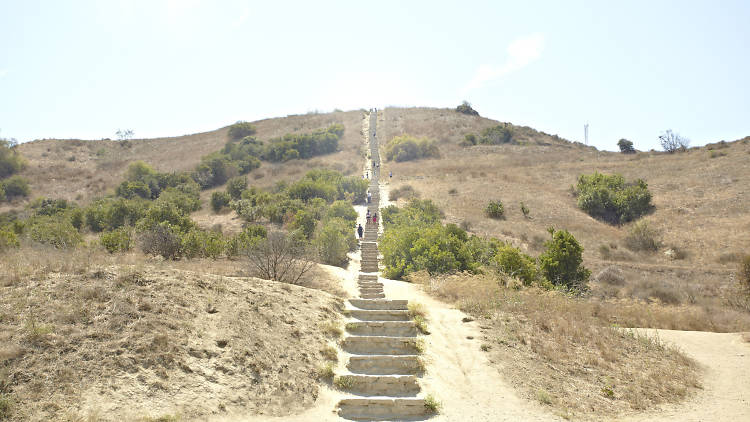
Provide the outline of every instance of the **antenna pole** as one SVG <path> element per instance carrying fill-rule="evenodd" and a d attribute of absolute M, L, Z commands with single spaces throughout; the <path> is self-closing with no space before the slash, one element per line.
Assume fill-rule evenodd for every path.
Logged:
<path fill-rule="evenodd" d="M 588 131 L 589 125 L 587 122 L 584 126 L 585 144 L 586 145 L 588 145 Z"/>

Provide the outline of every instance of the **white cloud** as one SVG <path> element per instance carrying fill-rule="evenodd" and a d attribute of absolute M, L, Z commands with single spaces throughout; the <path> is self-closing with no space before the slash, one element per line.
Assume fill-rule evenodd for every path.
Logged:
<path fill-rule="evenodd" d="M 464 88 L 461 92 L 465 93 L 478 88 L 490 81 L 499 79 L 513 72 L 520 70 L 539 58 L 544 47 L 544 34 L 537 33 L 529 36 L 512 41 L 507 48 L 507 60 L 501 65 L 492 65 L 484 64 L 480 66 L 472 79 Z"/>
<path fill-rule="evenodd" d="M 7 69 L 1 68 L 0 69 L 0 78 L 2 78 L 6 76 L 9 72 Z"/>

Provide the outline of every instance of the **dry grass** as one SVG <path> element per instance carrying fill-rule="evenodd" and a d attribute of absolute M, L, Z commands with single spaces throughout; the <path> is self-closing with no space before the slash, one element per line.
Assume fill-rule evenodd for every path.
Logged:
<path fill-rule="evenodd" d="M 32 197 L 41 196 L 74 200 L 83 204 L 114 189 L 121 181 L 128 164 L 133 161 L 143 160 L 163 172 L 192 170 L 203 156 L 221 149 L 227 141 L 228 127 L 213 131 L 176 137 L 134 140 L 122 142 L 106 140 L 85 141 L 81 140 L 39 140 L 19 145 L 18 150 L 27 160 L 29 164 L 22 174 L 31 181 Z M 264 163 L 260 169 L 251 173 L 249 178 L 253 186 L 269 187 L 281 180 L 297 179 L 305 170 L 323 166 L 349 174 L 359 173 L 361 158 L 361 111 L 350 111 L 325 114 L 309 114 L 267 119 L 255 122 L 258 138 L 263 141 L 289 133 L 307 132 L 339 122 L 345 126 L 345 133 L 340 141 L 338 152 L 308 160 L 295 160 L 280 164 Z M 24 203 L 20 202 L 9 206 L 4 203 L 0 211 L 22 207 Z"/>
<path fill-rule="evenodd" d="M 525 145 L 481 146 L 462 148 L 457 145 L 466 133 L 477 133 L 496 122 L 443 109 L 410 108 L 387 108 L 378 123 L 378 131 L 386 140 L 405 133 L 420 137 L 425 136 L 441 140 L 441 158 L 399 163 L 384 162 L 384 174 L 393 170 L 392 186 L 408 186 L 421 193 L 421 198 L 432 199 L 445 213 L 445 222 L 461 224 L 474 234 L 501 238 L 537 256 L 548 238 L 547 227 L 569 230 L 584 246 L 584 264 L 596 273 L 613 264 L 620 268 L 626 284 L 615 286 L 594 282 L 594 296 L 613 300 L 639 300 L 638 310 L 626 318 L 629 323 L 665 328 L 731 331 L 749 329 L 750 313 L 733 304 L 734 284 L 732 277 L 743 252 L 750 250 L 750 237 L 745 235 L 750 228 L 750 198 L 745 193 L 745 186 L 750 185 L 750 174 L 746 167 L 750 143 L 741 141 L 722 144 L 721 151 L 728 154 L 718 159 L 709 159 L 704 147 L 677 154 L 643 152 L 632 155 L 600 151 L 560 140 L 528 128 L 517 129 Z M 659 236 L 663 246 L 656 252 L 633 252 L 624 247 L 630 226 L 613 226 L 594 219 L 578 209 L 570 190 L 578 175 L 595 171 L 621 174 L 629 180 L 643 177 L 652 193 L 655 211 L 648 216 L 649 225 Z M 505 220 L 488 219 L 483 212 L 487 198 L 498 198 L 505 204 L 525 204 L 534 218 L 526 218 L 517 206 L 506 206 Z M 636 314 L 654 302 L 667 303 L 674 307 L 654 317 Z"/>
<path fill-rule="evenodd" d="M 316 353 L 327 344 L 327 334 L 321 327 L 338 327 L 340 300 L 321 291 L 251 278 L 209 273 L 218 266 L 231 273 L 231 261 L 220 263 L 207 260 L 199 272 L 188 269 L 201 263 L 152 260 L 136 254 L 110 255 L 95 248 L 72 251 L 60 251 L 37 248 L 26 248 L 2 255 L 0 265 L 0 393 L 13 398 L 12 420 L 52 420 L 66 413 L 70 420 L 136 420 L 143 415 L 172 414 L 176 409 L 189 420 L 219 411 L 284 415 L 311 406 L 317 396 L 318 383 L 315 368 L 323 361 Z M 114 406 L 97 416 L 96 409 L 103 402 Z M 192 388 L 195 384 L 212 385 L 210 390 Z"/>
<path fill-rule="evenodd" d="M 491 354 L 505 376 L 528 396 L 567 414 L 574 414 L 585 419 L 650 408 L 658 404 L 683 400 L 699 387 L 696 364 L 682 353 L 655 340 L 624 329 L 615 328 L 607 323 L 606 310 L 596 310 L 596 305 L 555 292 L 548 292 L 535 289 L 513 290 L 501 287 L 495 278 L 487 276 L 454 275 L 430 280 L 425 287 L 431 294 L 457 304 L 462 310 L 479 318 L 484 337 L 485 350 Z"/>

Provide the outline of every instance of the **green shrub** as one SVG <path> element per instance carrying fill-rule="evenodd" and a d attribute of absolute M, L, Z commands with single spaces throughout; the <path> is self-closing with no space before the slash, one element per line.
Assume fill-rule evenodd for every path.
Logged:
<path fill-rule="evenodd" d="M 290 228 L 294 230 L 299 230 L 303 234 L 306 239 L 310 239 L 314 233 L 318 220 L 312 211 L 308 209 L 300 209 L 295 215 L 290 224 Z"/>
<path fill-rule="evenodd" d="M 56 216 L 39 216 L 32 219 L 28 228 L 30 238 L 34 241 L 39 243 L 51 245 L 59 249 L 75 247 L 80 244 L 83 240 L 80 234 L 68 219 Z"/>
<path fill-rule="evenodd" d="M 497 200 L 498 201 L 490 201 L 485 208 L 485 213 L 487 217 L 495 219 L 499 219 L 504 218 L 504 207 L 501 201 Z"/>
<path fill-rule="evenodd" d="M 280 138 L 271 139 L 264 147 L 261 157 L 265 160 L 274 162 L 287 161 L 291 159 L 303 158 L 304 159 L 319 155 L 328 154 L 336 151 L 339 139 L 343 134 L 344 129 L 343 125 L 335 124 L 326 128 L 317 130 L 308 134 L 287 134 Z"/>
<path fill-rule="evenodd" d="M 267 238 L 267 231 L 264 226 L 256 225 L 252 225 L 247 227 L 241 232 L 230 238 L 226 243 L 226 253 L 228 257 L 234 257 L 239 255 L 262 239 Z"/>
<path fill-rule="evenodd" d="M 225 241 L 220 233 L 193 228 L 180 236 L 180 250 L 181 256 L 188 258 L 203 257 L 215 259 L 221 256 L 225 248 Z"/>
<path fill-rule="evenodd" d="M 146 183 L 139 181 L 123 181 L 116 189 L 116 195 L 123 198 L 130 199 L 137 197 L 146 199 L 150 199 L 152 194 L 150 188 Z"/>
<path fill-rule="evenodd" d="M 216 191 L 212 193 L 210 201 L 211 207 L 214 212 L 218 212 L 229 205 L 231 200 L 231 197 L 228 193 L 220 191 Z"/>
<path fill-rule="evenodd" d="M 494 257 L 494 263 L 500 271 L 506 274 L 519 279 L 523 281 L 524 285 L 530 285 L 537 277 L 537 273 L 535 260 L 530 256 L 523 253 L 519 249 L 507 244 L 500 247 L 497 251 Z"/>
<path fill-rule="evenodd" d="M 230 195 L 232 199 L 236 200 L 240 199 L 243 191 L 247 189 L 248 183 L 246 177 L 242 176 L 238 176 L 233 178 L 228 181 L 226 189 L 228 194 Z"/>
<path fill-rule="evenodd" d="M 145 254 L 158 255 L 168 259 L 177 259 L 181 254 L 181 249 L 182 245 L 181 238 L 181 233 L 179 227 L 171 226 L 168 222 L 164 222 L 146 227 L 140 231 L 139 242 L 141 249 Z"/>
<path fill-rule="evenodd" d="M 425 158 L 439 158 L 440 154 L 439 149 L 435 140 L 426 138 L 418 138 L 408 135 L 404 135 L 392 138 L 387 144 L 385 150 L 387 160 L 399 162 L 415 160 Z"/>
<path fill-rule="evenodd" d="M 528 207 L 522 202 L 520 204 L 520 209 L 522 213 L 525 218 L 529 218 L 530 211 Z"/>
<path fill-rule="evenodd" d="M 479 113 L 475 110 L 474 110 L 469 102 L 465 101 L 463 101 L 460 105 L 456 107 L 456 111 L 460 113 L 475 116 L 479 116 Z"/>
<path fill-rule="evenodd" d="M 6 199 L 11 200 L 18 197 L 28 197 L 30 190 L 27 179 L 17 175 L 4 179 L 0 184 L 2 184 Z"/>
<path fill-rule="evenodd" d="M 102 233 L 100 237 L 100 242 L 105 249 L 110 253 L 129 251 L 132 247 L 132 229 L 128 227 L 121 227 L 117 229 L 109 232 Z"/>
<path fill-rule="evenodd" d="M 187 231 L 194 227 L 194 223 L 185 212 L 172 203 L 160 201 L 155 201 L 151 207 L 149 207 L 145 214 L 136 224 L 137 231 L 142 232 L 150 230 L 159 225 L 167 225 L 172 229 L 182 232 Z"/>
<path fill-rule="evenodd" d="M 83 228 L 84 224 L 84 211 L 80 208 L 75 208 L 69 211 L 69 215 L 70 221 L 73 226 L 79 231 Z"/>
<path fill-rule="evenodd" d="M 63 199 L 36 198 L 30 206 L 35 215 L 44 215 L 49 216 L 62 214 L 73 208 L 76 205 Z"/>
<path fill-rule="evenodd" d="M 353 244 L 356 245 L 356 241 L 351 223 L 341 218 L 331 218 L 323 223 L 316 234 L 313 245 L 316 249 L 321 262 L 331 265 L 342 266 L 346 264 L 348 260 L 347 254 L 351 248 Z"/>
<path fill-rule="evenodd" d="M 129 200 L 122 198 L 110 198 L 96 201 L 87 207 L 83 212 L 86 224 L 93 232 L 100 232 L 106 230 L 113 230 L 126 225 L 133 225 L 145 215 L 150 203 L 141 199 L 135 199 Z"/>
<path fill-rule="evenodd" d="M 20 243 L 19 244 L 18 236 L 12 231 L 6 228 L 0 228 L 0 252 L 11 248 L 15 248 L 19 247 Z"/>
<path fill-rule="evenodd" d="M 203 157 L 201 162 L 193 173 L 193 178 L 203 189 L 207 189 L 216 186 L 222 185 L 229 179 L 230 175 L 239 173 L 239 166 L 234 162 L 226 154 L 214 153 L 207 156 Z"/>
<path fill-rule="evenodd" d="M 0 179 L 3 179 L 21 171 L 25 166 L 25 161 L 18 152 L 14 149 L 15 141 L 0 138 Z"/>
<path fill-rule="evenodd" d="M 539 265 L 541 273 L 546 279 L 556 285 L 565 287 L 570 289 L 582 291 L 586 289 L 588 280 L 591 272 L 582 265 L 582 260 L 583 248 L 574 237 L 572 234 L 565 230 L 556 231 L 549 229 L 552 234 L 552 239 L 545 243 L 546 250 L 539 257 Z"/>
<path fill-rule="evenodd" d="M 471 133 L 465 135 L 464 139 L 459 143 L 460 146 L 464 146 L 465 147 L 477 145 L 479 142 L 479 140 L 475 134 Z"/>
<path fill-rule="evenodd" d="M 199 191 L 197 190 L 169 187 L 163 191 L 155 203 L 168 203 L 175 206 L 184 213 L 190 213 L 199 210 L 201 206 Z"/>
<path fill-rule="evenodd" d="M 5 188 L 2 182 L 0 182 L 0 202 L 4 201 L 6 199 L 5 192 Z"/>
<path fill-rule="evenodd" d="M 305 201 L 315 198 L 322 198 L 329 202 L 333 201 L 337 196 L 337 187 L 322 180 L 307 180 L 303 179 L 291 185 L 288 190 L 289 197 L 293 199 L 299 199 Z"/>
<path fill-rule="evenodd" d="M 640 217 L 651 210 L 651 194 L 648 190 L 647 185 L 643 180 L 639 179 L 632 183 L 626 183 L 622 175 L 617 174 L 609 175 L 596 173 L 589 175 L 583 175 L 579 176 L 576 192 L 578 198 L 577 202 L 579 207 L 593 217 L 598 218 L 613 224 L 617 224 L 631 221 Z"/>
<path fill-rule="evenodd" d="M 357 216 L 357 212 L 350 203 L 342 200 L 339 200 L 332 203 L 330 207 L 326 211 L 326 219 L 340 218 L 348 222 L 352 225 L 356 224 Z"/>
<path fill-rule="evenodd" d="M 513 133 L 511 128 L 506 124 L 502 124 L 487 128 L 482 131 L 478 143 L 489 145 L 496 145 L 513 142 Z"/>
<path fill-rule="evenodd" d="M 658 250 L 661 245 L 660 236 L 659 232 L 651 226 L 647 221 L 643 220 L 632 225 L 625 239 L 625 246 L 634 251 L 647 251 L 654 252 Z"/>
<path fill-rule="evenodd" d="M 626 139 L 620 139 L 617 144 L 621 152 L 627 154 L 634 153 L 636 152 L 633 145 L 633 142 Z"/>
<path fill-rule="evenodd" d="M 233 140 L 238 140 L 255 134 L 256 130 L 255 126 L 248 122 L 239 121 L 234 124 L 230 126 L 228 133 L 229 138 Z"/>

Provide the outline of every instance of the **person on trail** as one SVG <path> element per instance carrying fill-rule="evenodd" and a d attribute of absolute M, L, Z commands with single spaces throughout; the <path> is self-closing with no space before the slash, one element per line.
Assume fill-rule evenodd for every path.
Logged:
<path fill-rule="evenodd" d="M 372 218 L 373 224 L 377 224 L 377 213 L 374 213 Z"/>
<path fill-rule="evenodd" d="M 393 174 L 391 170 L 389 173 L 389 177 L 392 178 Z"/>
<path fill-rule="evenodd" d="M 369 175 L 369 171 L 367 171 L 366 173 L 366 177 L 368 180 L 370 176 Z"/>
<path fill-rule="evenodd" d="M 371 203 L 372 196 L 369 190 L 367 192 L 367 203 Z"/>
<path fill-rule="evenodd" d="M 367 224 L 368 223 L 370 223 L 371 219 L 371 214 L 369 209 L 368 208 L 366 215 Z"/>
<path fill-rule="evenodd" d="M 358 237 L 360 239 L 362 239 L 364 230 L 360 223 L 359 225 L 358 223 L 357 231 Z"/>

